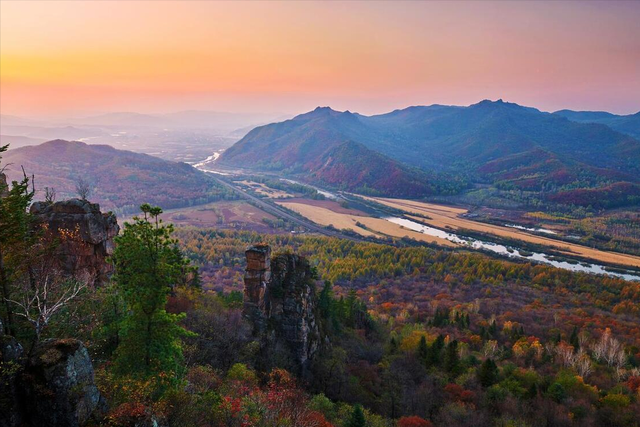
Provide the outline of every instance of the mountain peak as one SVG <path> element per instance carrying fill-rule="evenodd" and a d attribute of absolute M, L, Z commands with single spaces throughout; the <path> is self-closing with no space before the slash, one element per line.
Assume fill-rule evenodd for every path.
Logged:
<path fill-rule="evenodd" d="M 61 146 L 74 144 L 77 145 L 87 145 L 82 142 L 78 141 L 71 141 L 63 139 L 55 139 L 43 143 L 40 145 L 47 146 Z"/>
<path fill-rule="evenodd" d="M 306 113 L 303 113 L 293 118 L 295 119 L 309 119 L 330 117 L 334 117 L 345 114 L 341 112 L 334 110 L 330 107 L 327 106 L 323 107 L 319 106 L 313 110 Z"/>
<path fill-rule="evenodd" d="M 476 104 L 472 104 L 471 107 L 477 106 L 478 107 L 495 107 L 507 105 L 518 105 L 516 104 L 505 103 L 502 99 L 499 99 L 495 101 L 493 101 L 489 99 L 486 99 L 481 101 Z"/>

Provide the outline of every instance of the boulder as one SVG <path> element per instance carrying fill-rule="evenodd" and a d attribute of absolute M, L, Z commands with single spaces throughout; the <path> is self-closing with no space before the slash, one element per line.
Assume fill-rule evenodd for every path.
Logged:
<path fill-rule="evenodd" d="M 83 425 L 92 417 L 98 418 L 106 411 L 106 404 L 94 382 L 94 372 L 91 360 L 86 348 L 80 341 L 72 339 L 50 339 L 42 342 L 35 348 L 28 360 L 21 378 L 21 388 L 26 410 L 24 414 L 26 423 L 31 426 L 79 427 Z"/>
<path fill-rule="evenodd" d="M 114 245 L 114 237 L 120 232 L 115 215 L 111 213 L 101 213 L 99 205 L 80 199 L 72 199 L 54 203 L 36 202 L 32 204 L 30 211 L 47 229 L 59 236 L 64 232 L 67 238 L 61 239 L 61 243 L 58 249 L 63 271 L 70 276 L 78 276 L 89 277 L 91 283 L 95 286 L 99 286 L 107 282 L 113 271 L 113 267 L 106 259 L 113 253 Z"/>

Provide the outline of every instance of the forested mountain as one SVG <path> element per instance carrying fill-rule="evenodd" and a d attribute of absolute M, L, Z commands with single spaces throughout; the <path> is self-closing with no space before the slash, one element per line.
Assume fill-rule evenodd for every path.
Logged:
<path fill-rule="evenodd" d="M 137 206 L 139 200 L 145 200 L 171 207 L 183 206 L 192 203 L 202 203 L 223 197 L 224 193 L 206 174 L 186 164 L 168 161 L 144 154 L 121 150 L 105 145 L 90 145 L 76 141 L 54 140 L 39 145 L 11 150 L 4 154 L 4 161 L 8 166 L 5 171 L 11 180 L 18 180 L 22 175 L 21 165 L 30 174 L 36 175 L 35 186 L 38 191 L 37 198 L 43 198 L 44 187 L 48 187 L 56 190 L 59 199 L 76 196 L 76 185 L 80 179 L 88 184 L 92 200 L 101 204 L 103 208 L 125 213 Z"/>
<path fill-rule="evenodd" d="M 349 112 L 338 112 L 326 107 L 298 116 L 291 120 L 256 128 L 222 155 L 219 162 L 237 166 L 310 173 L 317 180 L 336 184 L 349 185 L 345 181 L 335 177 L 328 179 L 323 167 L 327 158 L 331 159 L 333 167 L 340 162 L 345 169 L 353 167 L 353 161 L 367 149 L 381 155 L 377 160 L 385 162 L 404 172 L 397 177 L 404 180 L 414 167 L 429 175 L 424 177 L 431 187 L 437 188 L 441 172 L 473 181 L 535 191 L 561 192 L 581 188 L 604 188 L 618 183 L 639 181 L 640 141 L 601 124 L 578 123 L 559 116 L 500 100 L 495 102 L 485 101 L 466 107 L 445 106 L 411 107 L 386 114 L 369 117 Z M 360 171 L 368 186 L 394 196 L 393 185 L 381 186 L 375 174 L 377 162 Z M 332 157 L 329 153 L 348 141 L 351 145 L 352 154 L 343 159 Z M 395 181 L 394 177 L 385 176 L 385 181 Z M 633 192 L 637 190 L 636 185 L 630 185 Z M 412 177 L 420 178 L 416 171 Z"/>
<path fill-rule="evenodd" d="M 619 132 L 627 134 L 637 139 L 640 139 L 640 112 L 629 115 L 617 115 L 606 112 L 576 111 L 568 110 L 561 110 L 554 113 L 554 115 L 565 117 L 572 121 L 582 123 L 597 123 L 606 125 Z"/>
<path fill-rule="evenodd" d="M 418 197 L 445 191 L 445 181 L 434 174 L 410 167 L 388 156 L 369 148 L 362 142 L 370 137 L 372 131 L 362 123 L 361 116 L 347 112 L 341 113 L 326 107 L 319 107 L 312 112 L 298 116 L 291 120 L 256 128 L 224 153 L 221 162 L 238 166 L 259 168 L 271 170 L 283 170 L 293 173 L 307 173 L 318 182 L 353 191 L 374 192 L 399 196 Z"/>

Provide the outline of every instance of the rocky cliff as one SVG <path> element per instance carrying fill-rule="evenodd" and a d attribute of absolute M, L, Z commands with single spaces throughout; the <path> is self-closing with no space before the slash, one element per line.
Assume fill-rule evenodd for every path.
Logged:
<path fill-rule="evenodd" d="M 23 355 L 23 348 L 12 336 L 4 335 L 4 328 L 0 319 L 0 427 L 12 427 L 22 425 L 22 415 L 20 410 L 19 391 L 18 387 L 19 381 L 18 377 L 22 367 L 20 363 Z"/>
<path fill-rule="evenodd" d="M 246 252 L 247 268 L 245 273 L 244 304 L 244 314 L 253 325 L 254 335 L 259 339 L 264 357 L 273 364 L 286 365 L 302 374 L 306 372 L 310 362 L 318 350 L 322 342 L 317 305 L 314 274 L 308 261 L 303 257 L 292 254 L 278 254 L 272 258 L 269 246 L 260 245 L 249 248 Z"/>
<path fill-rule="evenodd" d="M 93 367 L 87 350 L 81 342 L 73 339 L 58 340 L 52 339 L 41 342 L 34 349 L 30 357 L 25 357 L 21 346 L 11 337 L 0 335 L 0 427 L 38 427 L 43 426 L 76 427 L 84 425 L 91 419 L 100 419 L 106 411 L 106 402 L 101 396 L 95 384 Z"/>
<path fill-rule="evenodd" d="M 45 340 L 37 346 L 28 360 L 24 371 L 21 376 L 21 385 L 23 400 L 27 402 L 28 408 L 24 415 L 28 425 L 35 426 L 55 425 L 61 427 L 75 427 L 83 425 L 92 417 L 99 418 L 106 409 L 106 403 L 100 394 L 94 382 L 94 372 L 91 360 L 87 350 L 80 341 L 72 339 L 65 339 L 55 340 Z"/>
<path fill-rule="evenodd" d="M 87 277 L 95 287 L 106 283 L 113 270 L 112 265 L 107 262 L 107 257 L 112 254 L 114 246 L 113 238 L 119 233 L 119 227 L 115 216 L 111 213 L 101 213 L 99 205 L 78 198 L 53 203 L 37 202 L 31 206 L 30 211 L 42 225 L 59 237 L 62 237 L 58 249 L 63 270 L 69 275 Z"/>

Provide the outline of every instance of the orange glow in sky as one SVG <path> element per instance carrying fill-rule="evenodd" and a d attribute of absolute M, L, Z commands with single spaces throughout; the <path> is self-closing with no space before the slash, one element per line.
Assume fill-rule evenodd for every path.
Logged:
<path fill-rule="evenodd" d="M 640 111 L 640 2 L 603 3 L 593 2 L 328 2 L 84 1 L 0 1 L 0 109 L 3 114 L 26 115 L 83 115 L 113 111 L 166 112 L 189 109 L 297 113 L 320 105 L 372 114 L 412 105 L 445 104 L 470 104 L 485 98 L 503 99 L 548 110 L 565 108 L 607 110 L 623 114 Z"/>

